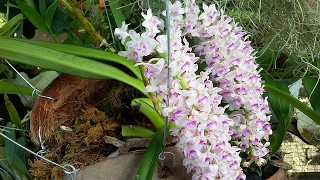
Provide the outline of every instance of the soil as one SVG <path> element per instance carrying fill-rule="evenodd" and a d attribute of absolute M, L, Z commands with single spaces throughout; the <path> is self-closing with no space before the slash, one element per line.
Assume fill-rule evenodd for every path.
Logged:
<path fill-rule="evenodd" d="M 58 139 L 58 143 L 47 147 L 47 152 L 45 156 L 51 160 L 60 164 L 72 164 L 76 169 L 91 165 L 106 159 L 107 156 L 117 148 L 112 145 L 105 143 L 104 136 L 110 136 L 118 138 L 120 137 L 121 128 L 116 119 L 107 117 L 104 113 L 96 108 L 90 107 L 83 110 L 82 114 L 76 119 L 74 125 L 65 129 L 59 128 L 56 132 L 56 138 Z M 35 179 L 61 179 L 62 175 L 64 174 L 62 169 L 46 162 L 46 161 L 37 159 L 34 161 L 29 161 L 31 168 L 29 170 Z"/>
<path fill-rule="evenodd" d="M 105 100 L 101 103 L 97 105 L 96 101 L 89 103 L 92 99 L 97 98 L 97 92 L 90 90 L 92 87 L 99 89 L 99 84 L 107 83 L 104 81 L 93 81 L 82 78 L 81 85 L 78 84 L 75 89 L 73 82 L 64 82 L 55 83 L 56 79 L 43 93 L 46 94 L 52 90 L 55 92 L 49 97 L 58 98 L 53 103 L 59 102 L 62 106 L 53 105 L 47 108 L 40 102 L 48 100 L 39 98 L 33 110 L 33 116 L 37 117 L 37 114 L 40 114 L 39 118 L 31 118 L 31 126 L 35 124 L 39 126 L 45 123 L 45 126 L 41 126 L 43 133 L 53 132 L 54 135 L 42 136 L 45 138 L 46 152 L 45 157 L 59 164 L 72 164 L 76 169 L 91 165 L 106 159 L 109 154 L 115 151 L 117 147 L 106 143 L 104 137 L 109 136 L 122 140 L 126 140 L 121 134 L 121 125 L 139 125 L 153 129 L 154 128 L 148 119 L 135 108 L 130 107 L 132 99 L 136 97 L 142 97 L 142 94 L 128 85 L 118 82 L 112 84 L 107 86 L 108 88 L 103 90 Z M 52 179 L 60 180 L 64 173 L 62 169 L 46 162 L 46 161 L 35 158 L 34 160 L 29 160 L 31 174 L 35 180 Z M 38 135 L 37 127 L 32 129 L 31 134 Z M 85 81 L 90 81 L 89 84 L 83 85 Z M 80 98 L 84 94 L 88 98 Z M 93 108 L 92 103 L 98 106 Z M 70 81 L 76 81 L 72 77 Z M 62 117 L 67 117 L 67 121 Z M 66 92 L 62 89 L 68 89 Z M 67 80 L 65 77 L 61 79 Z"/>

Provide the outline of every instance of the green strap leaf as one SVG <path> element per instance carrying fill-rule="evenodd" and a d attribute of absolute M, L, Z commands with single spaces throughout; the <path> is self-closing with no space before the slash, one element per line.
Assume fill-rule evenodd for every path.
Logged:
<path fill-rule="evenodd" d="M 96 60 L 103 62 L 111 62 L 123 65 L 134 73 L 134 75 L 140 79 L 142 79 L 140 71 L 133 61 L 129 61 L 124 57 L 118 55 L 118 54 L 106 51 L 99 50 L 80 46 L 65 44 L 54 43 L 50 42 L 40 41 L 34 41 L 19 39 L 17 39 L 17 40 L 34 44 L 53 49 L 70 54 L 86 58 L 88 58 Z"/>
<path fill-rule="evenodd" d="M 118 28 L 120 28 L 122 25 L 122 21 L 123 23 L 126 19 L 120 7 L 119 1 L 117 0 L 108 0 L 108 3 L 110 7 L 115 21 Z"/>
<path fill-rule="evenodd" d="M 134 137 L 149 138 L 153 138 L 155 134 L 153 131 L 144 127 L 135 125 L 123 125 L 122 128 L 122 136 L 127 137 Z"/>
<path fill-rule="evenodd" d="M 19 85 L 16 85 L 16 86 L 11 83 L 7 81 L 0 81 L 0 94 L 20 94 L 20 92 L 25 95 L 30 96 L 32 95 L 33 89 L 31 88 Z M 19 89 L 20 91 L 19 90 L 18 92 L 17 88 Z"/>
<path fill-rule="evenodd" d="M 146 103 L 152 107 L 154 107 L 154 104 L 153 104 L 151 99 L 149 98 L 136 98 L 133 100 L 142 101 Z"/>
<path fill-rule="evenodd" d="M 149 118 L 149 119 L 157 129 L 158 129 L 162 128 L 165 124 L 165 122 L 164 120 L 154 108 L 147 103 L 140 99 L 134 99 L 133 101 L 132 99 L 131 106 L 134 107 L 138 107 L 140 112 L 141 112 L 146 116 Z"/>
<path fill-rule="evenodd" d="M 300 101 L 289 94 L 280 90 L 279 89 L 272 86 L 273 85 L 265 84 L 265 90 L 268 94 L 272 94 L 276 96 L 282 100 L 287 102 L 299 110 L 310 118 L 315 122 L 320 125 L 320 115 L 311 108 L 309 107 L 305 104 Z"/>
<path fill-rule="evenodd" d="M 162 149 L 162 144 L 164 136 L 164 127 L 162 127 L 162 128 L 158 130 L 151 142 L 147 150 L 144 155 L 137 173 L 135 179 L 138 180 L 151 180 L 156 166 L 158 161 L 159 155 Z"/>
<path fill-rule="evenodd" d="M 52 49 L 33 44 L 26 41 L 20 41 L 13 38 L 0 37 L 0 41 L 7 46 L 0 46 L 0 57 L 17 62 L 53 70 L 69 74 L 86 78 L 95 79 L 113 79 L 118 80 L 132 86 L 147 96 L 149 95 L 144 91 L 145 87 L 142 81 L 138 79 L 132 77 L 117 68 L 110 65 L 95 61 L 90 59 L 77 56 Z"/>

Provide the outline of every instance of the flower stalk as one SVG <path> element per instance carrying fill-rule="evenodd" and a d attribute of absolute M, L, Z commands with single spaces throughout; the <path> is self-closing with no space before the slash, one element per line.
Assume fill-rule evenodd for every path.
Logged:
<path fill-rule="evenodd" d="M 92 42 L 96 47 L 101 47 L 99 46 L 103 45 L 108 48 L 108 51 L 112 52 L 116 52 L 114 48 L 110 47 L 109 47 L 107 42 L 103 42 L 105 41 L 103 37 L 98 33 L 96 31 L 90 22 L 85 16 L 83 12 L 77 7 L 74 0 L 60 0 L 60 3 L 63 5 L 79 19 L 85 30 L 88 34 Z"/>

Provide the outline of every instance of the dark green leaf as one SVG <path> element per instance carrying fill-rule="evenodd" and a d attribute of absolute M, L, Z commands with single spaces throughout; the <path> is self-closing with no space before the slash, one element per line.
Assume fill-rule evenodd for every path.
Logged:
<path fill-rule="evenodd" d="M 69 12 L 66 12 L 62 10 L 60 6 L 57 6 L 51 25 L 51 27 L 50 27 L 53 33 L 55 34 L 59 31 L 61 31 L 61 30 L 69 27 L 74 26 L 72 23 L 74 20 Z M 77 21 L 79 22 L 80 21 L 76 19 L 76 21 Z"/>
<path fill-rule="evenodd" d="M 24 180 L 32 180 L 32 178 L 26 167 L 21 160 L 16 154 L 14 154 L 13 161 L 12 165 L 10 167 L 8 164 L 7 160 L 5 160 L 7 156 L 5 152 L 5 148 L 4 147 L 0 147 L 0 166 L 3 167 L 8 167 L 4 169 L 13 177 L 16 177 L 13 179 L 18 179 L 15 174 L 15 173 L 22 177 L 26 177 L 25 178 Z"/>
<path fill-rule="evenodd" d="M 45 20 L 46 18 L 46 0 L 40 0 L 39 3 L 39 10 L 41 14 L 41 15 Z"/>
<path fill-rule="evenodd" d="M 19 6 L 16 5 L 11 3 L 6 4 L 7 7 L 13 7 L 19 9 Z"/>
<path fill-rule="evenodd" d="M 27 166 L 26 151 L 21 148 L 16 148 L 16 155 L 18 156 L 25 166 Z M 21 146 L 26 147 L 26 142 L 24 137 L 20 137 L 17 141 L 17 144 L 18 142 Z"/>
<path fill-rule="evenodd" d="M 8 164 L 9 164 L 10 167 L 12 164 L 15 152 L 16 145 L 14 144 L 10 141 L 6 139 L 5 142 L 5 152 Z M 5 135 L 9 138 L 14 141 L 16 141 L 15 129 L 14 131 L 13 126 L 11 122 L 8 122 L 6 126 L 6 130 Z"/>
<path fill-rule="evenodd" d="M 263 70 L 267 71 L 273 63 L 277 60 L 279 53 L 280 52 L 273 49 L 275 48 L 270 45 L 272 44 L 267 44 L 269 45 L 265 46 L 261 49 L 260 49 L 256 55 L 257 56 L 256 61 L 259 65 L 259 67 L 265 69 Z"/>
<path fill-rule="evenodd" d="M 270 138 L 271 142 L 270 149 L 271 147 L 271 154 L 273 155 L 277 152 L 281 145 L 283 141 L 288 127 L 291 122 L 294 111 L 294 108 L 289 103 L 270 93 L 268 93 L 268 98 L 269 104 L 276 117 L 277 118 L 279 123 L 277 129 L 273 132 L 272 136 L 274 137 Z M 269 78 L 266 78 L 266 84 L 268 84 L 290 95 L 290 92 L 288 87 L 287 84 L 283 83 L 279 81 L 275 81 Z"/>
<path fill-rule="evenodd" d="M 63 43 L 65 44 L 76 45 L 80 46 L 84 46 L 83 42 L 78 38 L 74 32 L 69 29 L 65 29 L 64 31 L 68 36 L 69 37 L 65 40 L 64 41 Z"/>
<path fill-rule="evenodd" d="M 4 157 L 0 159 L 0 166 L 1 174 L 0 179 L 7 180 L 12 180 L 16 179 L 14 172 L 10 171 L 12 170 L 10 169 L 6 159 L 5 159 L 6 157 L 4 152 L 3 155 L 0 151 L 0 157 Z M 1 148 L 3 148 L 2 146 Z"/>
<path fill-rule="evenodd" d="M 27 5 L 35 10 L 37 10 L 37 8 L 35 0 L 24 0 L 24 1 Z M 44 0 L 44 1 L 45 1 L 46 0 Z"/>
<path fill-rule="evenodd" d="M 44 32 L 48 32 L 47 31 L 45 20 L 36 10 L 24 3 L 19 0 L 16 0 L 17 3 L 22 12 L 32 23 L 34 25 L 40 30 Z"/>
<path fill-rule="evenodd" d="M 320 102 L 319 104 L 320 96 L 320 85 L 319 78 L 305 77 L 304 76 L 303 81 L 304 88 L 306 92 L 313 109 L 315 111 L 319 114 L 320 114 Z"/>
<path fill-rule="evenodd" d="M 9 174 L 8 172 L 1 168 L 0 169 L 0 179 L 3 180 L 14 180 Z"/>
<path fill-rule="evenodd" d="M 48 7 L 46 17 L 46 21 L 49 27 L 51 26 L 53 19 L 55 13 L 58 5 L 58 0 L 56 0 Z"/>

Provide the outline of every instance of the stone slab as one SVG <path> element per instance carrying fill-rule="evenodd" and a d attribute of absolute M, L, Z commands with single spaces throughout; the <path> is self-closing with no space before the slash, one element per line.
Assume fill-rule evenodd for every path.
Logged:
<path fill-rule="evenodd" d="M 84 168 L 79 170 L 76 175 L 76 180 L 134 180 L 141 161 L 143 156 L 143 152 L 133 152 L 117 157 L 108 159 L 104 161 Z M 187 174 L 186 169 L 182 164 L 184 157 L 181 151 L 174 147 L 165 150 L 175 154 L 176 160 L 176 165 L 174 168 L 172 162 L 172 155 L 166 155 L 165 164 L 168 168 L 170 172 L 168 173 L 166 178 L 159 178 L 157 169 L 159 168 L 159 164 L 155 172 L 152 179 L 155 180 L 187 180 L 191 179 L 192 175 L 191 173 Z M 65 175 L 62 180 L 71 180 L 70 175 Z"/>

